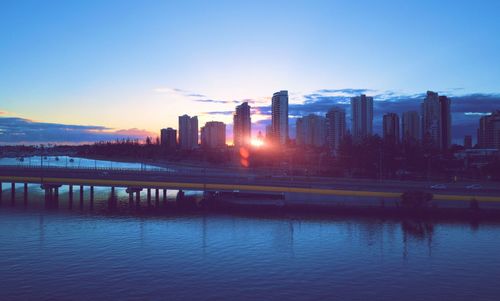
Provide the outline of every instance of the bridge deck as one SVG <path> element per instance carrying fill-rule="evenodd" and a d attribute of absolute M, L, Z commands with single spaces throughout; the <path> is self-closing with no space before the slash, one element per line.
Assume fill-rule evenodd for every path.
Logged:
<path fill-rule="evenodd" d="M 438 193 L 429 189 L 426 183 L 418 182 L 404 182 L 392 181 L 382 182 L 344 179 L 346 180 L 334 180 L 326 178 L 283 178 L 250 176 L 241 173 L 222 176 L 178 173 L 154 171 L 106 170 L 61 168 L 30 168 L 7 166 L 2 166 L 0 170 L 0 182 L 8 182 L 96 186 L 119 187 L 132 187 L 168 189 L 223 191 L 261 192 L 270 193 L 294 193 L 353 197 L 367 197 L 389 199 L 399 198 L 404 191 L 413 190 L 421 190 L 433 192 L 435 200 L 450 201 L 469 201 L 473 198 L 480 202 L 500 202 L 500 190 L 492 186 L 480 191 L 473 191 L 465 189 L 463 185 L 453 185 L 448 189 Z"/>

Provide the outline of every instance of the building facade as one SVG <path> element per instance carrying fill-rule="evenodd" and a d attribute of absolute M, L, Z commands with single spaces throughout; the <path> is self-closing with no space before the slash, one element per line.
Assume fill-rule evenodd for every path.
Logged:
<path fill-rule="evenodd" d="M 410 111 L 402 113 L 402 142 L 407 143 L 415 144 L 420 143 L 421 139 L 421 119 L 420 114 L 416 111 Z"/>
<path fill-rule="evenodd" d="M 351 110 L 352 126 L 351 131 L 354 141 L 358 142 L 362 141 L 366 137 L 372 135 L 373 129 L 373 98 L 363 94 L 356 97 L 351 98 Z"/>
<path fill-rule="evenodd" d="M 179 145 L 182 150 L 191 150 L 195 149 L 198 145 L 198 120 L 197 116 L 191 117 L 187 115 L 182 115 L 184 116 L 179 116 L 179 135 L 178 139 Z"/>
<path fill-rule="evenodd" d="M 399 116 L 395 113 L 388 113 L 383 116 L 383 139 L 392 143 L 396 144 L 400 142 L 400 125 Z"/>
<path fill-rule="evenodd" d="M 441 143 L 440 145 L 443 150 L 451 148 L 451 100 L 446 96 L 439 96 L 441 120 L 440 118 L 441 134 Z"/>
<path fill-rule="evenodd" d="M 171 128 L 167 128 L 165 129 L 161 129 L 160 142 L 162 147 L 168 149 L 172 150 L 177 148 L 177 132 L 175 129 Z"/>
<path fill-rule="evenodd" d="M 272 138 L 274 142 L 284 146 L 288 142 L 289 136 L 288 110 L 288 91 L 282 89 L 282 91 L 274 93 L 272 99 Z"/>
<path fill-rule="evenodd" d="M 324 117 L 312 114 L 298 119 L 297 118 L 296 127 L 296 141 L 297 145 L 306 146 L 323 147 L 326 143 L 326 120 Z"/>
<path fill-rule="evenodd" d="M 422 104 L 422 139 L 431 144 L 435 147 L 440 148 L 440 143 L 441 139 L 440 132 L 440 120 L 441 116 L 440 109 L 439 96 L 437 92 L 427 91 L 427 95 Z"/>
<path fill-rule="evenodd" d="M 427 91 L 427 95 L 422 104 L 422 139 L 436 148 L 443 150 L 448 149 L 451 145 L 451 100 L 445 96 L 439 96 L 437 92 Z"/>
<path fill-rule="evenodd" d="M 235 112 L 233 116 L 233 137 L 234 145 L 238 147 L 250 145 L 251 141 L 251 120 L 250 107 L 247 102 L 245 102 L 238 106 L 237 105 Z"/>
<path fill-rule="evenodd" d="M 207 148 L 215 148 L 224 147 L 226 144 L 226 125 L 222 122 L 214 121 L 205 123 L 204 127 L 201 128 L 201 143 L 202 147 Z"/>
<path fill-rule="evenodd" d="M 486 116 L 481 117 L 479 122 L 478 137 L 478 147 L 485 149 L 500 149 L 500 109 L 491 114 Z"/>
<path fill-rule="evenodd" d="M 326 117 L 326 139 L 327 145 L 332 152 L 332 153 L 336 153 L 338 150 L 342 141 L 346 134 L 346 114 L 344 109 L 338 107 L 334 107 L 327 112 Z"/>

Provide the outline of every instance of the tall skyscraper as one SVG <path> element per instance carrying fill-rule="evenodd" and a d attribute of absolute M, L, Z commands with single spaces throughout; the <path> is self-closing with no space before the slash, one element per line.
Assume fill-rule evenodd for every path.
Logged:
<path fill-rule="evenodd" d="M 207 148 L 213 148 L 222 147 L 226 145 L 226 125 L 222 122 L 216 121 L 206 122 L 204 127 L 201 128 L 201 143 L 202 147 Z"/>
<path fill-rule="evenodd" d="M 240 105 L 236 107 L 235 115 L 234 113 L 233 118 L 233 135 L 234 145 L 238 147 L 242 146 L 246 146 L 250 145 L 251 139 L 251 122 L 250 107 L 246 101 Z"/>
<path fill-rule="evenodd" d="M 274 141 L 282 145 L 286 144 L 289 138 L 289 134 L 288 130 L 289 126 L 288 121 L 288 91 L 282 89 L 282 91 L 274 93 L 272 99 L 272 136 Z"/>
<path fill-rule="evenodd" d="M 330 150 L 334 153 L 339 149 L 340 144 L 342 140 L 346 134 L 346 117 L 345 110 L 338 107 L 334 107 L 327 112 L 326 117 L 327 144 Z"/>
<path fill-rule="evenodd" d="M 491 114 L 486 116 L 481 117 L 479 122 L 478 137 L 478 146 L 481 148 L 491 148 L 500 149 L 500 109 Z"/>
<path fill-rule="evenodd" d="M 402 118 L 402 136 L 403 142 L 415 144 L 420 142 L 421 138 L 421 119 L 420 114 L 416 111 L 409 111 L 403 113 Z"/>
<path fill-rule="evenodd" d="M 439 97 L 437 93 L 431 91 L 427 91 L 427 95 L 422 104 L 422 139 L 433 144 L 432 145 L 439 148 L 441 139 L 440 136 L 440 120 L 441 116 L 440 111 Z"/>
<path fill-rule="evenodd" d="M 266 143 L 272 143 L 274 139 L 273 136 L 273 131 L 272 124 L 268 125 L 266 125 L 265 132 L 265 139 Z"/>
<path fill-rule="evenodd" d="M 422 139 L 431 143 L 433 146 L 442 150 L 449 148 L 451 144 L 451 111 L 450 107 L 451 103 L 450 99 L 445 96 L 440 96 L 436 93 L 428 90 L 427 95 L 422 104 Z"/>
<path fill-rule="evenodd" d="M 451 145 L 451 112 L 450 108 L 451 106 L 451 102 L 449 98 L 445 96 L 439 96 L 440 110 L 441 117 L 440 121 L 441 133 L 441 149 L 449 149 Z"/>
<path fill-rule="evenodd" d="M 383 116 L 383 136 L 384 140 L 389 141 L 395 144 L 399 143 L 400 139 L 399 128 L 399 116 L 395 113 L 388 113 Z"/>
<path fill-rule="evenodd" d="M 372 135 L 373 125 L 373 98 L 362 94 L 363 95 L 351 98 L 352 130 L 351 129 L 352 135 L 354 140 L 358 142 L 364 138 L 368 136 Z"/>
<path fill-rule="evenodd" d="M 326 143 L 326 122 L 325 118 L 314 114 L 310 114 L 310 115 L 297 119 L 296 128 L 296 139 L 297 145 L 313 146 L 318 147 L 323 147 Z"/>
<path fill-rule="evenodd" d="M 182 150 L 192 150 L 198 146 L 198 121 L 197 116 L 191 117 L 187 115 L 182 115 L 184 116 L 179 116 L 179 145 Z"/>
<path fill-rule="evenodd" d="M 175 149 L 177 146 L 177 132 L 175 129 L 171 128 L 167 128 L 165 129 L 161 129 L 161 138 L 160 140 L 161 146 L 167 149 Z"/>

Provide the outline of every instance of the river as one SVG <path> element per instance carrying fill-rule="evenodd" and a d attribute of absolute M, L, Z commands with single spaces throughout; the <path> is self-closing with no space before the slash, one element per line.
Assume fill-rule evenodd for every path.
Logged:
<path fill-rule="evenodd" d="M 0 211 L 0 300 L 228 300 L 499 300 L 500 260 L 496 257 L 500 249 L 500 223 L 416 220 L 345 216 L 312 216 L 292 214 L 234 214 L 210 212 L 148 211 L 126 211 L 128 201 L 125 192 L 117 193 L 121 205 L 114 211 L 107 210 L 106 199 L 110 189 L 97 190 L 95 209 L 70 207 L 62 191 L 59 209 L 45 209 L 42 195 L 31 185 L 28 207 L 19 199 L 13 207 L 8 199 L 9 191 L 5 189 Z"/>

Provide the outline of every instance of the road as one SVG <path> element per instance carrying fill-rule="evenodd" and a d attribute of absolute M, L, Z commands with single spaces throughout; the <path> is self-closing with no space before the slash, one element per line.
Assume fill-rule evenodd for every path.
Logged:
<path fill-rule="evenodd" d="M 314 177 L 296 177 L 260 175 L 255 173 L 242 170 L 229 170 L 225 173 L 220 170 L 213 172 L 209 169 L 194 171 L 192 169 L 171 171 L 147 171 L 118 169 L 96 169 L 45 167 L 0 166 L 0 181 L 9 182 L 9 178 L 15 177 L 19 182 L 25 181 L 37 183 L 55 181 L 59 181 L 63 184 L 77 184 L 100 186 L 130 186 L 135 185 L 145 187 L 163 187 L 189 189 L 208 189 L 235 190 L 239 189 L 256 191 L 281 192 L 305 192 L 327 194 L 329 190 L 337 190 L 355 192 L 372 192 L 387 193 L 387 197 L 410 190 L 419 190 L 446 195 L 500 197 L 500 186 L 495 183 L 482 183 L 480 189 L 471 190 L 465 187 L 472 183 L 446 183 L 447 188 L 438 190 L 429 188 L 433 183 L 410 181 L 399 181 L 389 180 L 383 181 L 360 179 L 346 179 Z"/>

